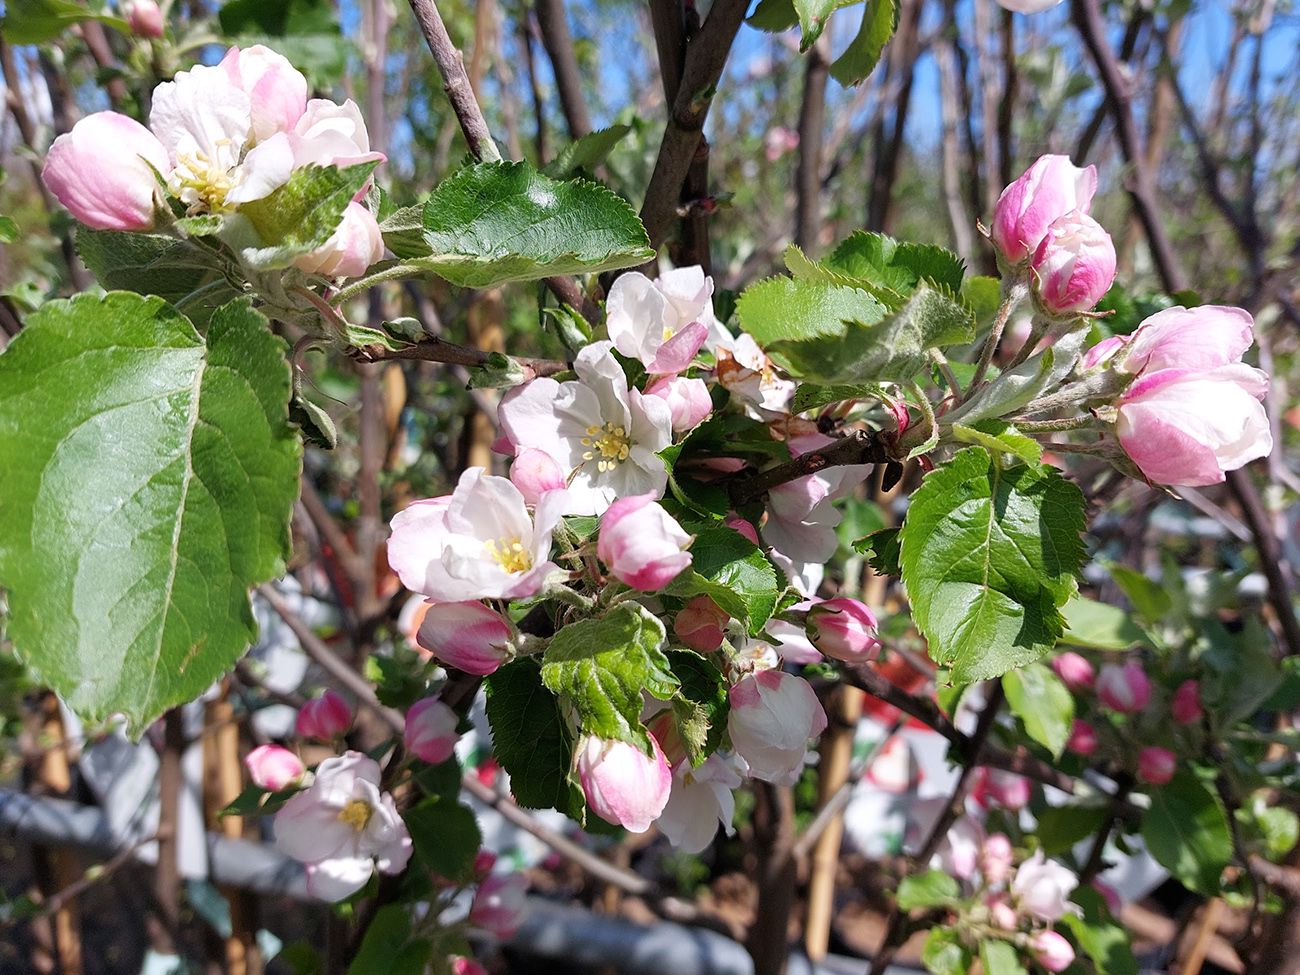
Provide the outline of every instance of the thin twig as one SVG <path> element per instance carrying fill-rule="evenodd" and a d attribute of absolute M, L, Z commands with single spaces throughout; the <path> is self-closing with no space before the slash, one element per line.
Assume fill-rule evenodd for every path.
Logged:
<path fill-rule="evenodd" d="M 729 490 L 733 505 L 738 506 L 759 500 L 773 488 L 833 466 L 884 463 L 892 459 L 884 434 L 874 431 L 854 430 L 833 444 L 821 449 L 808 452 L 761 472 L 738 480 L 731 485 Z"/>

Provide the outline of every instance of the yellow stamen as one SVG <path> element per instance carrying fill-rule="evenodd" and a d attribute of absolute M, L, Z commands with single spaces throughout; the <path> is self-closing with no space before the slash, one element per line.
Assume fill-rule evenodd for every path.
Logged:
<path fill-rule="evenodd" d="M 339 813 L 338 819 L 352 828 L 355 832 L 360 833 L 366 828 L 374 811 L 369 803 L 361 799 L 354 799 L 347 803 Z"/>
<path fill-rule="evenodd" d="M 528 571 L 533 567 L 533 561 L 531 555 L 525 548 L 518 537 L 508 537 L 484 542 L 484 547 L 490 557 L 494 559 L 506 572 L 513 573 Z"/>
<path fill-rule="evenodd" d="M 594 449 L 583 452 L 582 457 L 584 461 L 596 460 L 598 471 L 602 473 L 612 471 L 630 456 L 630 440 L 626 428 L 607 422 L 603 426 L 591 425 L 586 430 L 587 436 L 581 439 L 581 445 Z"/>

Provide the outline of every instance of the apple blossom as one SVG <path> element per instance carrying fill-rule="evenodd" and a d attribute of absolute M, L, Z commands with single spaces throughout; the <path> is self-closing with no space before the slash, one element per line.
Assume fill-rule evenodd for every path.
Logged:
<path fill-rule="evenodd" d="M 723 520 L 726 526 L 733 529 L 755 545 L 760 545 L 758 533 L 753 524 L 746 519 L 736 514 L 730 514 Z"/>
<path fill-rule="evenodd" d="M 157 39 L 164 36 L 164 19 L 159 5 L 153 0 L 130 0 L 124 6 L 123 12 L 132 33 L 140 37 Z"/>
<path fill-rule="evenodd" d="M 1016 931 L 1019 927 L 1019 916 L 1011 905 L 1008 897 L 1004 892 L 986 896 L 985 905 L 989 914 L 989 920 L 996 927 L 1009 931 Z"/>
<path fill-rule="evenodd" d="M 308 701 L 300 707 L 295 720 L 295 733 L 301 737 L 312 738 L 327 741 L 341 737 L 351 726 L 353 719 L 352 710 L 344 699 L 337 693 L 331 690 L 326 690 L 318 697 Z"/>
<path fill-rule="evenodd" d="M 1097 679 L 1096 688 L 1099 699 L 1104 706 L 1119 713 L 1135 713 L 1143 710 L 1148 704 L 1151 694 L 1151 683 L 1141 665 L 1134 661 L 1129 661 L 1123 664 L 1108 664 L 1103 667 Z"/>
<path fill-rule="evenodd" d="M 997 885 L 1004 883 L 1011 876 L 1014 851 L 1010 840 L 1004 833 L 996 833 L 987 837 L 979 853 L 979 869 L 986 883 Z"/>
<path fill-rule="evenodd" d="M 1059 920 L 1070 908 L 1067 898 L 1079 883 L 1076 875 L 1061 864 L 1047 860 L 1041 848 L 1029 859 L 1023 862 L 1016 871 L 1011 886 L 1011 891 L 1019 906 L 1037 918 L 1050 923 Z"/>
<path fill-rule="evenodd" d="M 608 334 L 615 348 L 625 356 L 639 360 L 652 375 L 671 375 L 685 370 L 706 340 L 713 317 L 712 302 L 713 282 L 698 265 L 671 271 L 653 281 L 636 271 L 621 274 L 610 288 L 606 303 Z"/>
<path fill-rule="evenodd" d="M 742 784 L 742 778 L 737 769 L 737 758 L 715 751 L 698 767 L 692 768 L 689 762 L 682 762 L 673 778 L 671 796 L 655 824 L 673 846 L 689 853 L 698 853 L 704 850 L 713 839 L 720 823 L 729 837 L 736 832 L 732 823 L 735 806 L 734 790 Z"/>
<path fill-rule="evenodd" d="M 655 494 L 644 494 L 618 498 L 601 517 L 597 548 L 598 556 L 616 578 L 633 588 L 648 592 L 661 590 L 691 564 L 692 556 L 685 549 L 692 539 L 672 517 L 654 500 Z"/>
<path fill-rule="evenodd" d="M 454 710 L 436 697 L 429 697 L 418 700 L 410 706 L 406 714 L 403 741 L 405 748 L 424 762 L 433 765 L 441 764 L 451 757 L 460 736 L 457 730 L 459 718 Z"/>
<path fill-rule="evenodd" d="M 1194 679 L 1188 679 L 1179 685 L 1171 700 L 1171 715 L 1177 723 L 1186 725 L 1199 722 L 1203 715 L 1199 683 Z"/>
<path fill-rule="evenodd" d="M 275 844 L 283 853 L 309 865 L 308 889 L 313 894 L 332 901 L 340 900 L 361 888 L 376 869 L 389 875 L 402 872 L 410 858 L 413 844 L 390 794 L 379 790 L 381 771 L 377 762 L 360 753 L 350 751 L 319 763 L 310 787 L 290 798 L 274 817 Z"/>
<path fill-rule="evenodd" d="M 360 203 L 350 202 L 345 209 L 338 226 L 324 244 L 317 249 L 295 259 L 294 263 L 300 270 L 328 277 L 359 277 L 371 266 L 383 258 L 385 248 L 381 232 L 373 214 Z"/>
<path fill-rule="evenodd" d="M 1081 655 L 1071 651 L 1066 651 L 1053 658 L 1051 665 L 1058 678 L 1072 691 L 1076 693 L 1092 689 L 1096 678 L 1095 670 L 1091 662 Z"/>
<path fill-rule="evenodd" d="M 1205 305 L 1189 309 L 1181 306 L 1168 308 L 1149 316 L 1124 343 L 1125 353 L 1116 360 L 1120 370 L 1131 374 L 1148 373 L 1166 369 L 1209 370 L 1239 362 L 1253 340 L 1253 318 L 1244 309 L 1228 306 Z"/>
<path fill-rule="evenodd" d="M 891 736 L 880 746 L 879 750 L 866 769 L 863 779 L 878 789 L 893 795 L 903 795 L 915 789 L 921 778 L 919 763 L 911 746 L 904 736 L 896 734 Z"/>
<path fill-rule="evenodd" d="M 808 739 L 820 735 L 828 725 L 824 709 L 810 685 L 803 679 L 775 669 L 769 669 L 746 675 L 729 689 L 730 708 L 728 728 L 735 750 L 748 764 L 753 777 L 779 785 L 793 785 L 803 765 Z"/>
<path fill-rule="evenodd" d="M 650 736 L 653 754 L 648 756 L 636 745 L 614 740 L 605 740 L 585 734 L 575 745 L 575 766 L 582 789 L 591 810 L 603 820 L 623 827 L 633 833 L 644 833 L 663 811 L 668 801 L 672 783 L 672 773 L 662 749 L 654 737 Z"/>
<path fill-rule="evenodd" d="M 1112 915 L 1118 917 L 1123 907 L 1123 903 L 1118 891 L 1115 887 L 1099 878 L 1094 878 L 1091 884 L 1092 888 L 1097 891 L 1106 904 L 1108 909 Z"/>
<path fill-rule="evenodd" d="M 1159 746 L 1148 746 L 1141 749 L 1138 756 L 1138 777 L 1142 782 L 1152 785 L 1163 785 L 1171 780 L 1177 768 L 1177 759 L 1173 752 Z"/>
<path fill-rule="evenodd" d="M 523 919 L 526 907 L 525 894 L 528 884 L 527 879 L 520 873 L 496 874 L 485 877 L 480 883 L 473 897 L 469 914 L 469 923 L 501 939 L 509 938 L 516 932 Z"/>
<path fill-rule="evenodd" d="M 724 640 L 726 627 L 731 617 L 722 610 L 707 595 L 699 595 L 689 600 L 675 616 L 673 622 L 673 632 L 683 645 L 698 652 L 705 653 L 717 650 Z"/>
<path fill-rule="evenodd" d="M 564 506 L 564 492 L 551 492 L 538 503 L 534 517 L 529 515 L 521 492 L 506 478 L 489 475 L 481 468 L 471 468 L 463 472 L 452 495 L 414 502 L 392 519 L 392 534 L 388 543 L 388 561 L 405 586 L 438 602 L 455 602 L 485 598 L 522 598 L 536 594 L 556 567 L 549 559 L 552 532 Z"/>
<path fill-rule="evenodd" d="M 798 132 L 785 126 L 774 126 L 765 133 L 763 140 L 765 156 L 769 162 L 774 162 L 787 153 L 791 152 L 798 147 L 800 139 Z"/>
<path fill-rule="evenodd" d="M 1080 369 L 1086 371 L 1106 366 L 1125 348 L 1130 340 L 1130 335 L 1114 335 L 1102 340 L 1087 350 L 1081 360 Z"/>
<path fill-rule="evenodd" d="M 114 112 L 98 112 L 80 119 L 71 130 L 55 139 L 48 153 L 42 171 L 42 180 L 50 191 L 77 220 L 89 227 L 106 230 L 129 231 L 147 230 L 153 226 L 157 185 L 155 171 L 164 175 L 171 169 L 167 150 L 155 135 L 135 120 Z"/>
<path fill-rule="evenodd" d="M 1026 778 L 1014 773 L 981 765 L 976 771 L 970 794 L 973 801 L 982 806 L 996 805 L 1011 811 L 1022 809 L 1029 803 L 1032 793 L 1031 782 Z"/>
<path fill-rule="evenodd" d="M 1098 745 L 1098 740 L 1094 727 L 1082 719 L 1074 719 L 1070 735 L 1065 747 L 1067 751 L 1082 757 L 1087 757 L 1095 751 Z"/>
<path fill-rule="evenodd" d="M 1035 959 L 1049 973 L 1059 973 L 1065 971 L 1074 961 L 1075 953 L 1069 942 L 1059 933 L 1049 930 L 1043 930 L 1033 935 L 1031 943 Z"/>
<path fill-rule="evenodd" d="M 454 956 L 449 959 L 452 975 L 488 975 L 486 969 L 476 960 L 462 956 Z"/>
<path fill-rule="evenodd" d="M 1059 155 L 1044 155 L 1016 180 L 1004 189 L 996 204 L 990 233 L 992 241 L 1002 257 L 1010 264 L 1020 264 L 1032 257 L 1053 223 L 1059 218 L 1075 210 L 1088 214 L 1097 183 L 1096 169 L 1091 165 L 1082 169 L 1075 167 L 1067 157 Z"/>
<path fill-rule="evenodd" d="M 819 602 L 808 611 L 807 631 L 815 647 L 826 656 L 857 665 L 875 659 L 881 646 L 877 636 L 877 620 L 870 608 L 856 599 L 840 597 Z"/>
<path fill-rule="evenodd" d="M 307 105 L 309 86 L 304 76 L 282 55 L 262 45 L 254 45 L 247 48 L 230 47 L 219 64 L 231 83 L 247 94 L 250 105 L 250 117 L 253 140 L 260 142 L 270 138 L 276 133 L 292 129 L 302 117 Z"/>
<path fill-rule="evenodd" d="M 509 479 L 519 490 L 528 506 L 536 506 L 547 492 L 565 489 L 564 473 L 552 457 L 543 451 L 531 448 L 524 448 L 516 454 L 509 470 Z"/>
<path fill-rule="evenodd" d="M 444 664 L 470 674 L 485 676 L 495 672 L 511 655 L 510 645 L 513 634 L 510 623 L 501 615 L 479 601 L 435 603 L 429 605 L 419 629 L 416 642 Z"/>
<path fill-rule="evenodd" d="M 262 789 L 275 792 L 283 790 L 301 779 L 305 772 L 305 766 L 299 757 L 291 751 L 278 745 L 266 744 L 253 749 L 244 759 L 245 765 L 254 784 Z"/>
<path fill-rule="evenodd" d="M 1226 473 L 1270 453 L 1274 442 L 1262 401 L 1268 390 L 1268 376 L 1259 370 L 1237 362 L 1206 371 L 1168 369 L 1142 375 L 1119 397 L 1116 433 L 1122 448 L 1152 483 L 1179 486 L 1203 486 L 1223 482 Z"/>
<path fill-rule="evenodd" d="M 778 374 L 772 362 L 750 335 L 744 333 L 735 338 L 721 328 L 722 337 L 720 341 L 709 343 L 717 358 L 716 371 L 718 381 L 724 388 L 747 403 L 760 419 L 773 419 L 785 413 L 795 392 L 796 384 Z"/>
<path fill-rule="evenodd" d="M 806 626 L 793 623 L 774 617 L 765 625 L 764 632 L 773 639 L 772 646 L 782 661 L 789 664 L 809 664 L 822 662 L 824 658 L 809 638 Z M 797 611 L 810 609 L 816 603 L 812 600 L 804 600 L 790 608 Z"/>
<path fill-rule="evenodd" d="M 671 410 L 664 400 L 628 388 L 626 377 L 611 351 L 611 342 L 597 342 L 580 350 L 573 365 L 578 380 L 559 383 L 548 377 L 536 378 L 503 399 L 498 409 L 501 426 L 515 450 L 532 447 L 549 454 L 565 473 L 568 484 L 566 514 L 602 514 L 617 498 L 648 493 L 661 497 L 667 484 L 667 470 L 657 452 L 670 444 L 672 436 Z"/>
<path fill-rule="evenodd" d="M 1059 318 L 1072 317 L 1091 308 L 1106 294 L 1114 280 L 1116 267 L 1116 253 L 1110 236 L 1096 221 L 1085 213 L 1073 210 L 1051 223 L 1029 263 L 1035 277 L 1034 294 L 1039 308 L 1051 316 Z"/>
<path fill-rule="evenodd" d="M 667 403 L 671 412 L 673 431 L 678 432 L 690 430 L 709 416 L 713 407 L 707 386 L 702 379 L 694 378 L 660 376 L 644 390 L 646 395 L 659 397 Z"/>
<path fill-rule="evenodd" d="M 975 874 L 984 840 L 984 829 L 978 821 L 969 816 L 961 816 L 952 823 L 932 859 L 931 866 L 959 879 L 968 880 Z"/>

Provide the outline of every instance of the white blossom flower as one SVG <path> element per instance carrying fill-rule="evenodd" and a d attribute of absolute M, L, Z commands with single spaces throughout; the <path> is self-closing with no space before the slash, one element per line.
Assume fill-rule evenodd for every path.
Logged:
<path fill-rule="evenodd" d="M 675 374 L 685 369 L 706 339 L 715 320 L 712 305 L 713 282 L 698 265 L 669 271 L 653 281 L 637 271 L 620 275 L 611 287 L 606 301 L 607 329 L 611 340 L 620 353 L 643 363 L 651 374 Z"/>
<path fill-rule="evenodd" d="M 656 824 L 672 845 L 689 853 L 700 853 L 712 841 L 720 824 L 729 836 L 736 832 L 732 823 L 735 807 L 734 790 L 743 783 L 739 768 L 740 762 L 736 756 L 715 751 L 698 768 L 692 768 L 689 761 L 681 762 L 674 775 L 671 795 Z"/>

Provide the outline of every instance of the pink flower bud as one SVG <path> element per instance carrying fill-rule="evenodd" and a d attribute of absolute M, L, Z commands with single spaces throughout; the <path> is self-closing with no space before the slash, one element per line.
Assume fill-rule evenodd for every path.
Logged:
<path fill-rule="evenodd" d="M 881 644 L 877 638 L 877 620 L 870 608 L 860 601 L 850 598 L 834 598 L 816 604 L 808 611 L 807 628 L 809 637 L 819 651 L 829 657 L 853 664 L 864 663 L 878 657 Z"/>
<path fill-rule="evenodd" d="M 895 733 L 883 744 L 865 772 L 864 779 L 879 790 L 895 795 L 903 795 L 916 789 L 921 777 L 919 763 L 907 739 L 901 735 Z"/>
<path fill-rule="evenodd" d="M 716 605 L 708 596 L 701 595 L 693 598 L 678 612 L 673 621 L 673 632 L 685 646 L 702 653 L 713 652 L 721 646 L 730 616 Z"/>
<path fill-rule="evenodd" d="M 1071 733 L 1066 745 L 1066 751 L 1084 757 L 1090 756 L 1096 749 L 1098 745 L 1098 740 L 1095 730 L 1092 725 L 1080 719 L 1074 719 Z"/>
<path fill-rule="evenodd" d="M 295 729 L 297 736 L 327 741 L 338 738 L 345 734 L 351 726 L 353 718 L 351 708 L 341 696 L 332 690 L 327 690 L 320 696 L 307 702 L 301 706 L 296 717 Z"/>
<path fill-rule="evenodd" d="M 597 550 L 599 558 L 616 578 L 635 589 L 650 592 L 662 589 L 691 564 L 692 557 L 685 549 L 691 538 L 681 527 L 654 499 L 653 493 L 618 498 L 601 517 Z"/>
<path fill-rule="evenodd" d="M 267 791 L 277 792 L 285 789 L 299 780 L 305 772 L 305 766 L 296 754 L 280 746 L 268 744 L 253 749 L 245 758 L 245 765 L 254 784 Z"/>
<path fill-rule="evenodd" d="M 756 545 L 760 544 L 757 531 L 752 523 L 739 515 L 733 514 L 729 514 L 724 521 L 724 525 L 736 531 L 752 543 Z"/>
<path fill-rule="evenodd" d="M 406 749 L 426 763 L 433 765 L 440 764 L 450 758 L 460 737 L 457 729 L 459 718 L 453 709 L 435 697 L 427 697 L 415 702 L 407 711 L 403 738 Z"/>
<path fill-rule="evenodd" d="M 1017 869 L 1011 885 L 1011 892 L 1020 907 L 1039 919 L 1051 923 L 1059 919 L 1070 909 L 1068 897 L 1078 884 L 1078 878 L 1072 871 L 1055 861 L 1047 860 L 1042 850 L 1038 850 L 1031 858 L 1023 862 Z"/>
<path fill-rule="evenodd" d="M 42 180 L 51 192 L 79 222 L 96 229 L 126 231 L 148 230 L 154 225 L 155 195 L 158 186 L 155 170 L 164 176 L 171 170 L 167 150 L 151 132 L 132 118 L 113 112 L 98 112 L 80 119 L 71 130 L 55 139 L 47 155 L 42 172 Z"/>
<path fill-rule="evenodd" d="M 1203 713 L 1198 680 L 1190 679 L 1183 682 L 1177 689 L 1171 701 L 1171 713 L 1176 723 L 1185 725 L 1197 723 L 1201 720 Z"/>
<path fill-rule="evenodd" d="M 1044 969 L 1052 973 L 1062 972 L 1072 964 L 1075 958 L 1075 953 L 1069 942 L 1062 936 L 1054 931 L 1044 929 L 1033 936 L 1032 945 L 1035 958 Z"/>
<path fill-rule="evenodd" d="M 984 904 L 988 910 L 990 923 L 1003 930 L 1014 931 L 1019 928 L 1019 916 L 1010 903 L 1006 894 L 1000 893 L 987 896 Z"/>
<path fill-rule="evenodd" d="M 522 494 L 526 504 L 536 506 L 544 494 L 551 491 L 564 489 L 566 485 L 564 472 L 553 458 L 544 451 L 534 448 L 523 448 L 516 455 L 509 472 L 509 479 Z"/>
<path fill-rule="evenodd" d="M 1087 350 L 1081 361 L 1081 369 L 1085 371 L 1107 365 L 1122 350 L 1126 347 L 1130 339 L 1128 335 L 1115 335 L 1102 340 Z"/>
<path fill-rule="evenodd" d="M 473 675 L 493 674 L 510 657 L 511 626 L 506 619 L 480 602 L 436 603 L 430 606 L 421 624 L 417 637 L 418 644 L 445 665 Z"/>
<path fill-rule="evenodd" d="M 262 45 L 254 45 L 247 48 L 231 47 L 223 57 L 219 65 L 233 85 L 244 91 L 249 97 L 253 137 L 259 143 L 279 132 L 286 132 L 294 128 L 305 112 L 309 90 L 305 77 L 282 55 Z"/>
<path fill-rule="evenodd" d="M 1138 778 L 1145 783 L 1152 785 L 1163 785 L 1171 780 L 1177 768 L 1177 759 L 1174 753 L 1164 748 L 1156 746 L 1149 746 L 1141 749 L 1138 758 Z"/>
<path fill-rule="evenodd" d="M 476 854 L 472 869 L 473 876 L 481 880 L 492 872 L 498 860 L 497 854 L 493 851 L 482 847 Z"/>
<path fill-rule="evenodd" d="M 449 959 L 452 975 L 488 975 L 487 971 L 480 963 L 473 959 L 462 956 L 455 956 Z"/>
<path fill-rule="evenodd" d="M 1091 885 L 1098 893 L 1106 904 L 1108 909 L 1113 916 L 1118 917 L 1123 907 L 1123 903 L 1117 890 L 1107 882 L 1097 878 L 1092 881 Z"/>
<path fill-rule="evenodd" d="M 662 398 L 669 406 L 672 418 L 672 429 L 677 432 L 690 430 L 704 420 L 712 411 L 712 403 L 707 386 L 702 379 L 664 376 L 658 379 L 645 389 L 645 395 Z"/>
<path fill-rule="evenodd" d="M 1140 712 L 1147 706 L 1151 693 L 1151 683 L 1140 664 L 1130 660 L 1122 665 L 1108 664 L 1103 667 L 1097 679 L 1096 690 L 1102 704 L 1113 711 L 1126 714 Z"/>
<path fill-rule="evenodd" d="M 732 686 L 729 692 L 730 710 L 728 728 L 735 750 L 748 763 L 753 777 L 779 785 L 794 785 L 803 766 L 808 739 L 820 735 L 827 725 L 825 712 L 813 689 L 804 679 L 771 668 L 749 674 Z"/>
<path fill-rule="evenodd" d="M 1014 855 L 1014 851 L 1010 840 L 1005 834 L 996 833 L 987 837 L 981 850 L 979 862 L 980 871 L 987 883 L 997 885 L 1004 883 L 1010 877 Z"/>
<path fill-rule="evenodd" d="M 677 719 L 671 709 L 664 709 L 645 722 L 646 729 L 662 750 L 670 769 L 676 770 L 687 757 L 686 746 L 679 733 Z"/>
<path fill-rule="evenodd" d="M 1032 256 L 1056 220 L 1075 209 L 1088 214 L 1097 183 L 1095 166 L 1077 169 L 1066 156 L 1046 155 L 1039 158 L 1023 175 L 1003 190 L 995 208 L 990 238 L 1003 258 L 1010 264 L 1020 264 Z"/>
<path fill-rule="evenodd" d="M 1051 662 L 1052 669 L 1060 679 L 1071 691 L 1080 692 L 1091 689 L 1095 682 L 1095 671 L 1092 664 L 1080 654 L 1067 651 L 1057 655 Z"/>
<path fill-rule="evenodd" d="M 164 33 L 164 21 L 159 5 L 153 0 L 134 0 L 126 6 L 125 12 L 127 21 L 131 31 L 139 37 L 152 38 L 161 38 Z"/>
<path fill-rule="evenodd" d="M 1052 223 L 1031 259 L 1031 267 L 1035 273 L 1035 294 L 1039 307 L 1049 315 L 1057 317 L 1070 317 L 1090 309 L 1106 294 L 1114 280 L 1116 268 L 1116 253 L 1110 236 L 1094 219 L 1084 213 L 1074 211 L 1059 218 Z"/>
<path fill-rule="evenodd" d="M 510 938 L 522 922 L 526 907 L 525 894 L 528 883 L 526 878 L 520 873 L 492 874 L 482 880 L 473 898 L 469 914 L 470 924 L 487 932 L 500 939 Z"/>
<path fill-rule="evenodd" d="M 372 213 L 360 203 L 352 202 L 345 208 L 340 224 L 328 240 L 318 249 L 296 259 L 294 264 L 301 270 L 331 278 L 360 276 L 372 265 L 384 257 L 384 243 L 378 225 Z"/>
<path fill-rule="evenodd" d="M 643 833 L 664 810 L 671 792 L 672 774 L 666 758 L 657 741 L 651 736 L 653 755 L 647 756 L 639 747 L 625 742 L 601 739 L 588 735 L 579 740 L 575 749 L 575 761 L 579 780 L 588 804 L 592 811 L 605 821 L 622 826 L 630 832 Z"/>
<path fill-rule="evenodd" d="M 1028 779 L 1014 773 L 994 769 L 990 770 L 988 788 L 990 796 L 1005 809 L 1013 811 L 1019 810 L 1027 806 L 1032 796 L 1032 786 Z"/>

